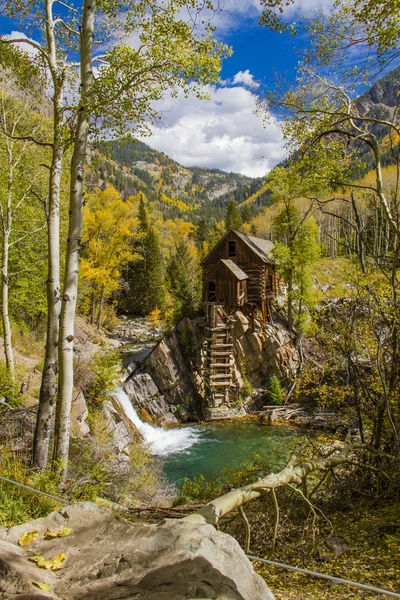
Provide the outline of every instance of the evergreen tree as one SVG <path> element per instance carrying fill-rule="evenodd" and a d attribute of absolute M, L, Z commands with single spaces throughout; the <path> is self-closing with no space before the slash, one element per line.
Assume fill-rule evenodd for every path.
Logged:
<path fill-rule="evenodd" d="M 251 219 L 251 211 L 249 205 L 246 205 L 241 209 L 240 214 L 241 218 L 243 223 L 249 223 Z"/>
<path fill-rule="evenodd" d="M 149 229 L 148 218 L 147 212 L 145 207 L 145 203 L 144 201 L 145 197 L 143 193 L 139 192 L 140 200 L 138 214 L 139 223 L 138 230 L 140 232 L 147 233 Z"/>
<path fill-rule="evenodd" d="M 150 228 L 144 240 L 144 268 L 143 287 L 137 291 L 141 296 L 142 312 L 147 315 L 157 308 L 162 310 L 165 306 L 165 290 L 163 264 L 160 245 L 158 235 L 154 229 Z"/>
<path fill-rule="evenodd" d="M 202 249 L 204 242 L 208 241 L 212 224 L 210 221 L 205 218 L 201 218 L 198 223 L 195 234 L 195 241 L 197 249 Z"/>
<path fill-rule="evenodd" d="M 228 231 L 231 229 L 236 230 L 240 230 L 242 226 L 242 221 L 241 217 L 234 200 L 231 200 L 228 205 L 226 214 L 225 218 L 225 222 L 226 230 Z"/>
<path fill-rule="evenodd" d="M 268 383 L 268 401 L 273 405 L 280 405 L 283 403 L 283 399 L 281 387 L 278 377 L 274 375 L 270 379 Z"/>
<path fill-rule="evenodd" d="M 178 322 L 185 317 L 193 318 L 198 311 L 201 303 L 201 275 L 199 266 L 191 254 L 189 246 L 186 240 L 182 239 L 177 246 L 174 254 L 172 257 L 167 269 L 170 287 L 170 291 L 175 301 L 174 312 L 174 322 Z"/>

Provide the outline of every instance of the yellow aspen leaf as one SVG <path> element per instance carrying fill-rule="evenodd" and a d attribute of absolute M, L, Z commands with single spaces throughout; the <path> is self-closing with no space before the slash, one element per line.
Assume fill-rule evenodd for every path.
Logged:
<path fill-rule="evenodd" d="M 65 527 L 61 527 L 58 531 L 53 531 L 53 532 L 48 529 L 46 531 L 44 537 L 44 539 L 49 540 L 47 539 L 52 539 L 60 537 L 65 537 L 69 535 L 73 529 Z"/>
<path fill-rule="evenodd" d="M 20 538 L 18 542 L 20 546 L 27 546 L 32 543 L 32 541 L 36 540 L 38 536 L 38 530 L 34 530 L 30 532 L 25 532 Z"/>
<path fill-rule="evenodd" d="M 50 585 L 42 582 L 36 581 L 32 581 L 32 584 L 42 590 L 42 591 L 49 592 L 51 588 L 50 589 Z"/>
<path fill-rule="evenodd" d="M 65 558 L 65 553 L 62 552 L 54 557 L 55 558 L 49 560 L 45 559 L 41 556 L 33 556 L 28 558 L 31 562 L 35 562 L 38 568 L 42 568 L 53 571 L 60 570 L 63 566 Z"/>

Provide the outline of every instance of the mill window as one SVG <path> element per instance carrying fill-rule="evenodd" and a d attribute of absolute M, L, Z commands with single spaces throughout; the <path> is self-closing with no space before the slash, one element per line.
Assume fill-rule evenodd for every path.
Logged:
<path fill-rule="evenodd" d="M 211 302 L 215 302 L 216 300 L 216 285 L 214 281 L 209 281 L 208 288 L 208 301 Z"/>
<path fill-rule="evenodd" d="M 228 244 L 228 257 L 231 258 L 235 258 L 236 256 L 236 242 L 234 241 L 229 241 Z"/>

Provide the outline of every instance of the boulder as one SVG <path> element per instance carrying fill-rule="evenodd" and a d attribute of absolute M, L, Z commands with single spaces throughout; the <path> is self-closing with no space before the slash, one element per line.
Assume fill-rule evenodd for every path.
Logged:
<path fill-rule="evenodd" d="M 179 425 L 179 421 L 176 417 L 175 415 L 170 412 L 168 412 L 165 414 L 157 420 L 156 424 L 159 426 L 166 427 L 175 427 Z"/>
<path fill-rule="evenodd" d="M 141 406 L 143 405 L 154 396 L 158 395 L 159 391 L 151 376 L 147 373 L 141 373 L 131 378 L 124 386 L 125 391 L 132 401 L 135 406 Z"/>
<path fill-rule="evenodd" d="M 250 326 L 250 322 L 248 318 L 241 311 L 237 311 L 235 314 L 234 333 L 234 337 L 240 337 L 246 333 L 249 330 Z"/>
<path fill-rule="evenodd" d="M 119 598 L 142 600 L 206 600 L 273 600 L 273 596 L 264 581 L 256 572 L 235 539 L 207 524 L 189 522 L 182 520 L 165 522 L 158 526 L 125 521 L 108 510 L 87 501 L 67 507 L 46 517 L 8 529 L 0 529 L 0 590 L 6 600 L 17 600 L 47 598 L 69 600 L 109 600 Z M 60 570 L 52 572 L 39 569 L 26 559 L 33 554 L 40 555 L 47 559 L 52 558 L 63 551 L 66 561 Z M 67 537 L 43 540 L 46 529 L 54 531 L 66 526 L 72 530 Z M 38 538 L 26 547 L 18 547 L 18 541 L 22 533 L 38 530 Z M 49 584 L 51 591 L 44 594 L 34 585 L 34 581 Z"/>
<path fill-rule="evenodd" d="M 198 379 L 196 375 L 201 365 L 201 356 L 202 338 L 198 320 L 184 319 L 169 335 L 164 337 L 144 362 L 141 368 L 141 373 L 147 373 L 151 376 L 157 387 L 169 405 L 184 405 L 190 412 L 198 410 L 197 402 L 198 394 L 196 383 Z"/>
<path fill-rule="evenodd" d="M 325 545 L 332 551 L 335 556 L 340 556 L 345 553 L 350 552 L 350 548 L 342 536 L 335 534 L 331 534 L 325 541 Z"/>
<path fill-rule="evenodd" d="M 129 447 L 133 440 L 133 425 L 125 416 L 121 408 L 116 399 L 103 401 L 102 410 L 103 417 L 106 422 L 106 429 L 112 436 L 114 446 L 118 452 L 119 457 L 123 460 L 129 460 Z"/>

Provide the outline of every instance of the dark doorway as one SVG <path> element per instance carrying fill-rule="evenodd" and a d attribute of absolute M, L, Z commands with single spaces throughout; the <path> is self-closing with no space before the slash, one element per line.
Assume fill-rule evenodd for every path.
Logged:
<path fill-rule="evenodd" d="M 208 301 L 211 302 L 215 302 L 216 300 L 216 285 L 214 281 L 209 281 L 208 288 Z"/>

